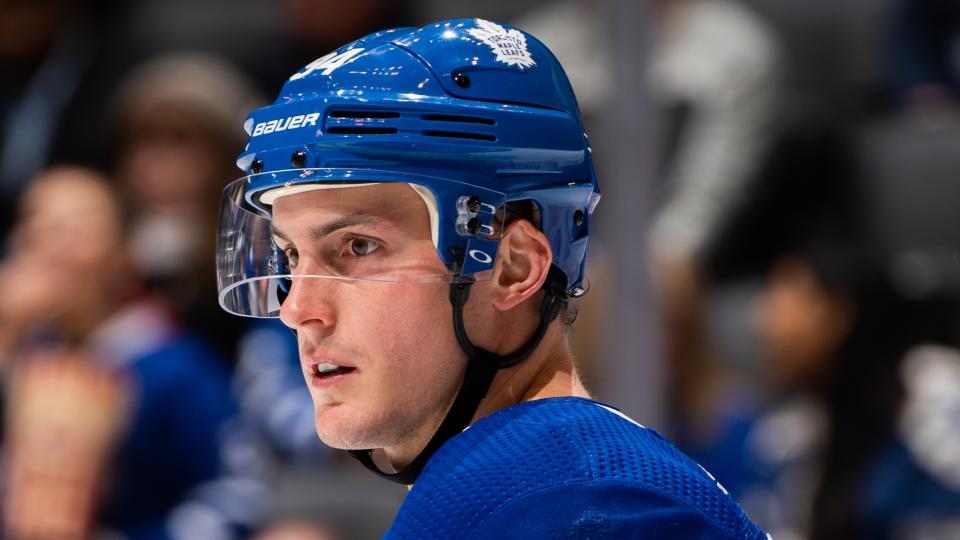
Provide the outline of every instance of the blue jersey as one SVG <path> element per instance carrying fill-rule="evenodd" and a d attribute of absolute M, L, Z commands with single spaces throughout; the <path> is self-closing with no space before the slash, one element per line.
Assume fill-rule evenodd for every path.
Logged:
<path fill-rule="evenodd" d="M 393 525 L 383 538 L 394 539 L 451 538 L 463 539 L 501 538 L 563 538 L 620 539 L 625 538 L 766 539 L 767 535 L 752 522 L 713 477 L 652 430 L 643 427 L 608 406 L 586 399 L 570 397 L 535 400 L 507 408 L 485 417 L 443 445 L 430 460 L 404 502 Z"/>
<path fill-rule="evenodd" d="M 255 451 L 236 415 L 228 374 L 221 361 L 207 344 L 179 328 L 162 305 L 149 298 L 132 302 L 116 313 L 94 333 L 87 344 L 99 353 L 101 360 L 125 375 L 132 392 L 130 423 L 110 464 L 110 474 L 97 521 L 105 538 L 116 536 L 130 540 L 165 540 L 185 538 L 241 538 L 255 525 L 264 487 L 262 479 L 257 476 L 250 455 Z"/>

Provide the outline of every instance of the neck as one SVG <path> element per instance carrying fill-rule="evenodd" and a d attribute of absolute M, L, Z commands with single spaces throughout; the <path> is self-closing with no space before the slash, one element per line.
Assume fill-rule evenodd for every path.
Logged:
<path fill-rule="evenodd" d="M 496 375 L 472 419 L 471 424 L 497 411 L 523 402 L 554 397 L 590 397 L 574 368 L 572 355 L 559 324 L 554 324 L 547 332 L 539 347 L 527 359 L 515 366 L 500 370 Z M 425 424 L 420 433 L 406 439 L 403 444 L 382 449 L 373 453 L 374 460 L 382 470 L 401 469 L 411 462 L 419 454 L 430 439 L 443 419 L 441 414 L 435 421 Z"/>
<path fill-rule="evenodd" d="M 497 373 L 486 396 L 481 402 L 472 422 L 476 421 L 501 409 L 523 402 L 554 397 L 591 397 L 580 380 L 573 363 L 573 359 L 560 324 L 556 322 L 548 331 L 541 345 L 529 358 L 517 365 Z"/>

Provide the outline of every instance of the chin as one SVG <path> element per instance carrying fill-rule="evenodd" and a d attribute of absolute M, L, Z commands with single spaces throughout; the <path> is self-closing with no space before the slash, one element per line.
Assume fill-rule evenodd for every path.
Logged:
<path fill-rule="evenodd" d="M 319 438 L 326 445 L 336 449 L 351 450 L 381 448 L 395 443 L 393 434 L 396 424 L 383 416 L 378 420 L 351 407 L 343 405 L 320 407 L 316 413 L 316 431 Z"/>
<path fill-rule="evenodd" d="M 324 432 L 318 426 L 317 431 L 319 439 L 324 445 L 337 450 L 361 450 L 370 449 L 370 446 L 356 444 L 340 434 L 332 434 Z"/>

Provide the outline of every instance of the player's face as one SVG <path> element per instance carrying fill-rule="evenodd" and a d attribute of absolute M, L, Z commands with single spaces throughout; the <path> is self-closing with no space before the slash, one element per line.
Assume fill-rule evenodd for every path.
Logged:
<path fill-rule="evenodd" d="M 432 432 L 442 418 L 457 389 L 465 359 L 453 335 L 447 284 L 441 279 L 404 281 L 404 273 L 444 276 L 447 272 L 433 246 L 427 206 L 407 184 L 381 184 L 372 186 L 310 191 L 277 199 L 273 208 L 274 240 L 285 255 L 294 279 L 281 309 L 281 320 L 297 332 L 303 372 L 314 402 L 318 435 L 326 444 L 339 448 L 381 448 L 401 445 L 426 432 Z M 369 276 L 389 276 L 376 281 Z"/>

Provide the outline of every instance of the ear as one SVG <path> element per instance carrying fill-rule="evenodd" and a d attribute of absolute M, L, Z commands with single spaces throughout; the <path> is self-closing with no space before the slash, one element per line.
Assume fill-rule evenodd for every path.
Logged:
<path fill-rule="evenodd" d="M 521 219 L 509 224 L 500 242 L 496 264 L 494 268 L 492 302 L 499 311 L 506 311 L 513 308 L 528 299 L 539 291 L 547 278 L 552 259 L 552 251 L 548 240 L 545 235 L 528 221 Z"/>

